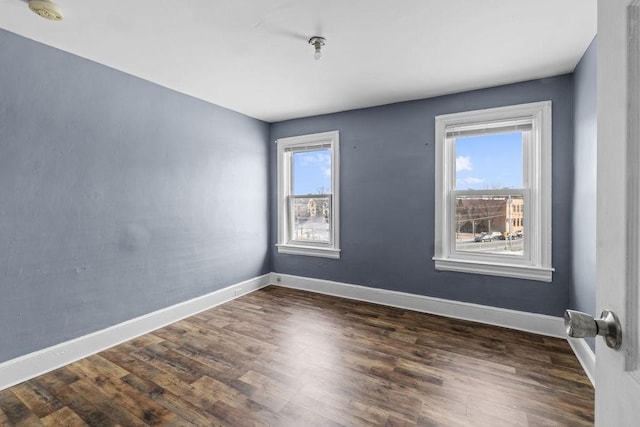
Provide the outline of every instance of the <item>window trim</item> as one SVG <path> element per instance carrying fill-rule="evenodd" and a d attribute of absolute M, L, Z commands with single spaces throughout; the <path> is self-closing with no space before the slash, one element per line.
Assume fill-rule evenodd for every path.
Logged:
<path fill-rule="evenodd" d="M 339 131 L 333 131 L 276 139 L 277 149 L 277 188 L 278 242 L 276 246 L 279 253 L 322 257 L 336 259 L 340 259 L 339 219 Z M 292 231 L 290 221 L 289 197 L 291 192 L 292 163 L 286 159 L 287 153 L 325 147 L 328 145 L 331 149 L 331 205 L 330 242 L 326 244 L 319 242 L 315 243 L 311 242 L 299 243 L 291 238 Z"/>
<path fill-rule="evenodd" d="M 464 272 L 551 282 L 553 269 L 551 264 L 552 234 L 551 230 L 552 220 L 551 214 L 552 200 L 552 131 L 551 122 L 552 118 L 551 101 L 531 103 L 442 115 L 435 117 L 435 251 L 433 259 L 437 270 Z M 451 227 L 454 220 L 453 198 L 456 172 L 455 165 L 455 147 L 452 138 L 447 138 L 447 130 L 456 127 L 480 128 L 484 123 L 515 120 L 518 119 L 532 119 L 531 137 L 527 144 L 523 143 L 523 153 L 528 160 L 523 165 L 524 180 L 523 185 L 529 201 L 525 206 L 525 224 L 524 232 L 527 239 L 528 255 L 521 257 L 510 257 L 493 254 L 475 254 L 471 256 L 455 250 L 455 229 Z"/>

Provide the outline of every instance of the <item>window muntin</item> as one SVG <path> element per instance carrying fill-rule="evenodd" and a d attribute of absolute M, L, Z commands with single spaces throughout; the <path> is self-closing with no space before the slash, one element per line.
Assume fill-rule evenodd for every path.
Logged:
<path fill-rule="evenodd" d="M 549 281 L 553 270 L 551 266 L 551 102 L 543 102 L 453 114 L 436 117 L 436 220 L 435 261 L 436 269 L 477 273 Z"/>
<path fill-rule="evenodd" d="M 338 197 L 338 162 L 339 138 L 338 131 L 278 139 L 278 251 L 284 253 L 339 258 Z"/>

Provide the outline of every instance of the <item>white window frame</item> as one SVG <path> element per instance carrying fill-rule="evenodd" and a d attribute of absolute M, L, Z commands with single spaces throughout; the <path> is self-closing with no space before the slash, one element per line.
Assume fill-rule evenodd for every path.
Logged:
<path fill-rule="evenodd" d="M 339 230 L 339 144 L 339 131 L 334 131 L 277 139 L 277 172 L 278 204 L 277 208 L 278 218 L 278 242 L 276 246 L 279 253 L 322 257 L 340 259 Z M 300 242 L 293 239 L 290 218 L 289 200 L 292 196 L 292 166 L 291 155 L 296 152 L 307 151 L 315 149 L 321 149 L 330 145 L 331 155 L 331 200 L 330 243 L 312 242 Z"/>
<path fill-rule="evenodd" d="M 435 117 L 435 251 L 433 259 L 437 270 L 453 271 L 552 282 L 552 218 L 551 214 L 552 200 L 552 119 L 551 101 L 524 104 L 443 115 Z M 464 191 L 456 191 L 455 186 L 456 173 L 455 138 L 447 135 L 453 129 L 480 129 L 493 123 L 532 120 L 531 138 L 523 138 L 523 195 L 525 199 L 524 226 L 525 238 L 523 256 L 516 256 L 456 251 L 455 240 L 455 193 L 464 195 Z M 487 194 L 502 192 L 488 189 Z"/>

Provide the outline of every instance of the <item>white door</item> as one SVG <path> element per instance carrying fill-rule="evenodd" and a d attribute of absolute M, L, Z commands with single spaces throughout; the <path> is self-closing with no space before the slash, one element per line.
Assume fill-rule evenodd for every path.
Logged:
<path fill-rule="evenodd" d="M 607 308 L 617 314 L 622 325 L 622 348 L 618 351 L 608 348 L 604 340 L 596 338 L 596 425 L 622 427 L 640 426 L 640 358 L 639 354 L 640 330 L 638 321 L 640 305 L 640 254 L 640 153 L 638 105 L 640 101 L 640 54 L 638 30 L 640 23 L 640 0 L 598 0 L 598 95 L 597 248 L 597 282 L 596 303 L 598 313 Z"/>

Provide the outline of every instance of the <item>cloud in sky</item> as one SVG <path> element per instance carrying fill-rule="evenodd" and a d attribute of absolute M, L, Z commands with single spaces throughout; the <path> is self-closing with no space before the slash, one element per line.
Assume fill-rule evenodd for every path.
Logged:
<path fill-rule="evenodd" d="M 332 167 L 331 162 L 331 151 L 328 149 L 320 149 L 311 151 L 294 153 L 293 171 L 294 179 L 294 188 L 293 190 L 295 194 L 311 194 L 326 193 L 330 192 Z"/>
<path fill-rule="evenodd" d="M 479 184 L 484 182 L 485 181 L 481 178 L 473 177 L 466 177 L 464 178 L 458 179 L 458 181 L 467 184 Z"/>
<path fill-rule="evenodd" d="M 304 152 L 297 155 L 301 166 L 309 166 L 318 167 L 326 177 L 331 177 L 331 158 L 329 150 L 322 150 L 318 151 Z"/>
<path fill-rule="evenodd" d="M 471 158 L 467 156 L 458 156 L 456 159 L 456 171 L 459 172 L 467 170 L 469 171 L 473 169 L 472 165 Z"/>
<path fill-rule="evenodd" d="M 331 159 L 329 150 L 323 150 L 321 151 L 317 151 L 305 152 L 297 154 L 297 156 L 300 160 L 301 164 L 305 166 L 315 164 L 326 165 L 330 165 Z"/>

